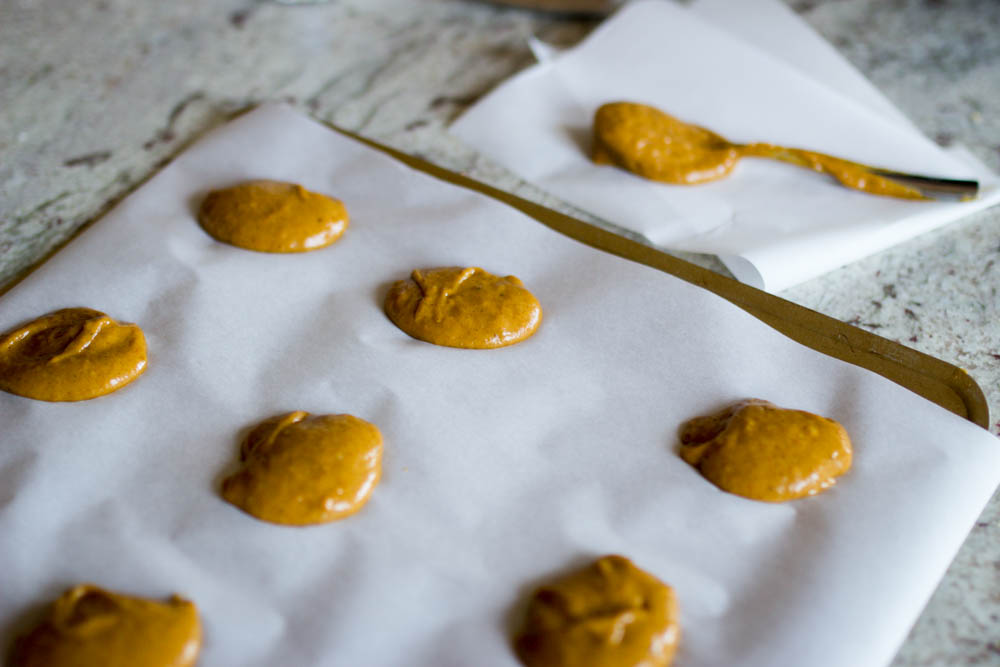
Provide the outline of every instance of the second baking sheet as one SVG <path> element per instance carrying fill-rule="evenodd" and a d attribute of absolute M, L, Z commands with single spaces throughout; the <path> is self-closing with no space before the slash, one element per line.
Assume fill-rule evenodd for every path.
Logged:
<path fill-rule="evenodd" d="M 150 346 L 150 371 L 130 387 L 94 402 L 55 405 L 0 394 L 2 498 L 0 512 L 0 624 L 7 633 L 24 611 L 80 580 L 151 597 L 176 591 L 198 602 L 206 627 L 205 664 L 515 665 L 507 640 L 520 604 L 536 582 L 594 555 L 618 551 L 674 586 L 680 595 L 684 638 L 677 665 L 879 665 L 888 661 L 997 482 L 1000 456 L 996 438 L 881 378 L 796 345 L 721 299 L 664 274 L 581 246 L 489 199 L 430 180 L 283 107 L 264 107 L 207 136 L 2 299 L 0 329 L 61 306 L 87 305 L 144 326 Z M 260 523 L 219 499 L 218 484 L 235 460 L 239 435 L 261 418 L 293 409 L 351 413 L 378 424 L 386 438 L 384 478 L 362 512 L 340 523 L 302 529 Z M 679 422 L 748 395 L 824 414 L 842 421 L 855 439 L 855 468 L 829 494 L 788 505 L 765 505 L 718 492 L 673 454 Z M 546 314 L 540 332 L 523 344 L 491 352 L 438 348 L 409 338 L 380 311 L 385 288 L 414 268 L 455 264 L 518 275 L 540 299 Z M 266 256 L 215 243 L 198 228 L 193 214 L 203 192 L 247 178 L 283 178 L 344 199 L 353 223 L 337 245 L 304 255 Z"/>
<path fill-rule="evenodd" d="M 739 10 L 754 14 L 755 19 L 740 22 L 731 16 L 720 26 L 711 19 L 720 10 L 696 6 L 690 10 L 666 0 L 637 0 L 624 6 L 577 45 L 505 81 L 469 109 L 449 128 L 457 137 L 535 185 L 588 212 L 638 234 L 659 247 L 718 255 L 739 280 L 771 292 L 779 291 L 997 203 L 1000 193 L 996 176 L 964 151 L 946 151 L 874 107 L 870 94 L 846 96 L 824 80 L 792 53 L 804 48 L 801 38 L 791 34 L 787 45 L 764 50 L 752 44 L 761 38 L 761 13 L 741 6 Z M 593 116 L 600 105 L 618 100 L 650 104 L 686 122 L 701 125 L 736 143 L 764 142 L 807 149 L 902 172 L 940 177 L 980 179 L 980 199 L 965 203 L 916 202 L 853 192 L 822 175 L 769 160 L 742 159 L 727 178 L 694 186 L 656 183 L 612 167 L 595 165 L 590 158 Z M 789 32 L 799 24 L 786 18 L 779 32 Z M 770 41 L 785 44 L 780 33 Z M 785 59 L 798 59 L 798 68 Z"/>

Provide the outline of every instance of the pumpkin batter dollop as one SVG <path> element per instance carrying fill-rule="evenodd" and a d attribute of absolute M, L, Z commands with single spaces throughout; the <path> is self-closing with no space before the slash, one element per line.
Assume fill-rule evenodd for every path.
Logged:
<path fill-rule="evenodd" d="M 728 175 L 739 161 L 740 156 L 738 148 L 710 130 L 683 122 L 653 107 L 635 103 L 619 102 L 602 105 L 595 113 L 593 130 L 594 138 L 592 159 L 595 163 L 616 165 L 647 179 L 676 184 L 696 184 L 720 179 Z"/>
<path fill-rule="evenodd" d="M 522 663 L 528 667 L 665 667 L 671 664 L 680 638 L 677 601 L 672 589 L 622 556 L 610 555 L 538 589 L 531 598 L 524 625 L 514 640 L 515 650 Z"/>
<path fill-rule="evenodd" d="M 70 589 L 53 602 L 46 617 L 38 626 L 15 642 L 12 658 L 12 667 L 188 667 L 195 664 L 201 645 L 201 629 L 195 604 L 175 596 L 164 602 L 110 593 L 87 583 Z"/>
<path fill-rule="evenodd" d="M 145 371 L 147 362 L 145 336 L 137 325 L 117 322 L 102 312 L 86 308 L 69 308 L 52 312 L 0 336 L 0 390 L 43 401 L 78 401 L 90 399 L 112 392 L 130 383 Z"/>
<path fill-rule="evenodd" d="M 703 476 L 722 490 L 751 499 L 772 502 L 780 502 L 817 494 L 833 486 L 837 478 L 848 471 L 852 462 L 852 446 L 845 429 L 836 421 L 807 412 L 780 408 L 766 401 L 751 399 L 733 404 L 717 414 L 695 418 L 682 425 L 680 456 L 700 471 Z"/>
<path fill-rule="evenodd" d="M 684 122 L 651 106 L 629 102 L 614 102 L 600 106 L 594 115 L 592 160 L 596 163 L 616 165 L 648 179 L 673 184 L 698 184 L 720 179 L 728 175 L 742 157 L 772 158 L 830 175 L 845 187 L 871 194 L 909 199 L 926 199 L 918 190 L 876 173 L 864 165 L 816 152 L 764 143 L 736 144 L 705 128 Z"/>
<path fill-rule="evenodd" d="M 203 229 L 215 239 L 238 247 L 262 252 L 279 253 L 305 252 L 330 245 L 340 237 L 348 226 L 349 216 L 342 202 L 327 196 L 309 191 L 297 184 L 267 180 L 256 180 L 209 193 L 201 204 L 198 219 Z"/>
<path fill-rule="evenodd" d="M 306 525 L 330 522 L 354 514 L 366 503 L 380 478 L 383 447 L 381 432 L 374 425 L 351 415 L 310 415 L 302 410 L 264 420 L 249 433 L 241 447 L 242 470 L 224 480 L 221 493 L 226 500 L 261 520 L 285 525 Z"/>
<path fill-rule="evenodd" d="M 413 271 L 410 279 L 394 282 L 386 297 L 384 307 L 386 314 L 397 327 L 414 338 L 442 346 L 471 349 L 499 348 L 520 342 L 535 333 L 543 315 L 539 302 L 516 276 L 495 276 L 480 268 L 446 267 Z"/>

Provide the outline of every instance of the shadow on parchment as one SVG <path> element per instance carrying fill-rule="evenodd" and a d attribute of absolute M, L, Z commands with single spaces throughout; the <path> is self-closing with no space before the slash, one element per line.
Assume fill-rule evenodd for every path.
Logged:
<path fill-rule="evenodd" d="M 573 143 L 580 151 L 583 157 L 589 160 L 591 155 L 593 142 L 592 131 L 590 127 L 568 126 L 562 126 L 560 129 Z"/>

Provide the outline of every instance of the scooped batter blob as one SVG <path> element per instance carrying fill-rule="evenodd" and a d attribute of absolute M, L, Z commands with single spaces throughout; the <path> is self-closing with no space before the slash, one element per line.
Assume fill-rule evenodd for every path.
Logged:
<path fill-rule="evenodd" d="M 147 362 L 145 338 L 141 329 L 133 324 L 119 323 L 101 312 L 87 308 L 69 308 L 53 312 L 6 333 L 0 339 L 0 389 L 18 395 L 45 401 L 77 401 L 91 399 L 117 390 L 133 381 L 145 371 Z"/>
<path fill-rule="evenodd" d="M 593 161 L 599 164 L 614 164 L 648 179 L 675 184 L 694 184 L 716 180 L 728 176 L 739 160 L 740 154 L 736 146 L 709 130 L 683 122 L 651 106 L 625 102 L 604 104 L 595 113 L 593 130 L 594 134 Z"/>
<path fill-rule="evenodd" d="M 325 415 L 309 416 L 308 412 L 297 411 L 266 420 L 253 429 L 242 444 L 241 453 L 244 469 L 223 481 L 222 494 L 226 500 L 259 519 L 279 524 L 302 525 L 325 523 L 346 517 L 358 511 L 367 501 L 380 478 L 383 446 L 381 432 L 373 425 L 352 415 Z"/>
<path fill-rule="evenodd" d="M 766 401 L 751 399 L 737 403 L 714 415 L 692 419 L 681 427 L 681 457 L 699 470 L 704 477 L 721 489 L 750 499 L 779 502 L 817 494 L 833 486 L 837 477 L 847 472 L 852 464 L 852 446 L 845 429 L 837 422 L 808 412 L 780 408 Z"/>
<path fill-rule="evenodd" d="M 919 190 L 881 175 L 869 167 L 821 153 L 765 143 L 735 144 L 705 128 L 684 122 L 651 106 L 629 102 L 613 102 L 601 106 L 595 114 L 593 128 L 594 138 L 592 156 L 595 163 L 616 165 L 648 179 L 675 184 L 698 184 L 723 178 L 731 172 L 741 157 L 755 157 L 776 159 L 830 175 L 846 187 L 876 195 L 910 199 L 926 199 Z"/>
<path fill-rule="evenodd" d="M 515 276 L 498 277 L 479 268 L 447 267 L 413 271 L 410 279 L 394 282 L 385 299 L 385 313 L 400 329 L 414 338 L 442 346 L 479 349 L 497 348 L 514 344 L 529 337 L 537 330 L 542 318 L 540 303 Z"/>
<path fill-rule="evenodd" d="M 303 252 L 328 246 L 337 240 L 348 226 L 348 214 L 342 202 L 327 196 L 309 191 L 297 184 L 267 180 L 252 181 L 209 193 L 201 205 L 198 218 L 202 228 L 217 240 L 246 249 L 264 252 L 281 253 Z"/>
<path fill-rule="evenodd" d="M 29 633 L 16 641 L 12 655 L 12 667 L 187 667 L 195 664 L 201 645 L 201 630 L 196 606 L 175 595 L 165 602 L 115 594 L 85 583 L 69 590 L 52 603 L 45 620 Z"/>
<path fill-rule="evenodd" d="M 622 556 L 611 555 L 600 558 L 592 564 L 540 588 L 532 596 L 523 628 L 515 638 L 515 650 L 522 663 L 528 667 L 665 667 L 671 663 L 679 641 L 678 606 L 672 589 Z"/>

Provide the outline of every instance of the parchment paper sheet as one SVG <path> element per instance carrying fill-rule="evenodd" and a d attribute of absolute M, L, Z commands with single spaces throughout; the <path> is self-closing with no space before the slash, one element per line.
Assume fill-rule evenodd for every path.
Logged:
<path fill-rule="evenodd" d="M 919 132 L 909 119 L 893 105 L 891 101 L 788 6 L 781 0 L 742 0 L 738 4 L 727 0 L 688 0 L 684 5 L 693 15 L 768 55 L 843 96 L 849 98 L 894 123 Z M 531 37 L 528 43 L 539 62 L 549 61 L 565 50 Z"/>
<path fill-rule="evenodd" d="M 816 82 L 864 106 L 895 124 L 919 133 L 918 129 L 888 98 L 803 19 L 781 0 L 743 0 L 736 4 L 728 0 L 691 0 L 686 6 L 694 15 L 789 66 Z"/>
<path fill-rule="evenodd" d="M 593 214 L 639 233 L 658 245 L 674 249 L 717 254 L 741 281 L 775 292 L 896 244 L 1000 201 L 997 178 L 967 153 L 944 151 L 886 110 L 886 100 L 859 85 L 854 71 L 836 67 L 828 85 L 822 77 L 830 70 L 831 53 L 818 49 L 814 35 L 804 36 L 798 22 L 760 0 L 744 3 L 697 2 L 692 11 L 663 0 L 638 0 L 625 6 L 578 46 L 507 81 L 475 105 L 452 125 L 452 133 L 528 180 Z M 618 99 L 649 103 L 682 119 L 705 126 L 740 144 L 761 141 L 814 150 L 905 172 L 954 178 L 978 178 L 983 186 L 979 201 L 958 204 L 914 202 L 853 192 L 823 176 L 771 160 L 745 159 L 727 179 L 694 187 L 654 183 L 616 169 L 589 162 L 591 116 L 601 104 Z M 814 77 L 788 62 L 804 55 L 821 65 Z M 772 45 L 768 52 L 753 45 L 770 36 Z M 712 24 L 726 13 L 722 26 Z"/>
<path fill-rule="evenodd" d="M 684 640 L 676 665 L 881 665 L 888 662 L 1000 478 L 1000 447 L 993 436 L 881 378 L 794 344 L 720 298 L 654 270 L 584 247 L 491 200 L 413 172 L 279 105 L 260 108 L 205 137 L 0 301 L 0 330 L 56 308 L 85 305 L 143 326 L 151 349 L 149 371 L 135 383 L 108 397 L 76 404 L 48 404 L 0 393 L 0 626 L 8 635 L 29 610 L 80 580 L 147 596 L 186 595 L 199 604 L 206 629 L 202 666 L 303 665 L 514 666 L 508 638 L 525 597 L 538 582 L 598 555 L 620 552 L 675 587 L 682 607 Z M 357 415 L 380 426 L 386 441 L 383 479 L 366 508 L 346 521 L 302 529 L 261 523 L 219 499 L 219 481 L 233 467 L 241 434 L 260 419 L 293 409 Z M 749 395 L 831 416 L 844 423 L 856 443 L 855 467 L 832 491 L 784 506 L 753 502 L 717 491 L 675 455 L 676 431 L 681 421 Z M 410 339 L 387 320 L 380 306 L 387 285 L 416 268 L 460 264 L 520 276 L 541 301 L 546 315 L 539 333 L 520 345 L 493 351 L 450 350 Z M 331 248 L 300 255 L 258 254 L 214 242 L 196 224 L 194 212 L 203 192 L 248 178 L 282 178 L 343 198 L 354 217 L 345 237 Z"/>

